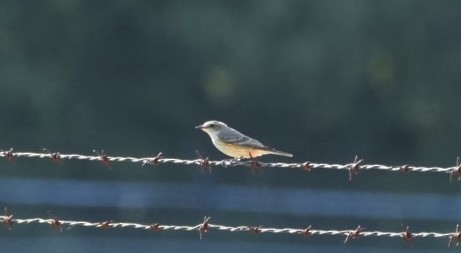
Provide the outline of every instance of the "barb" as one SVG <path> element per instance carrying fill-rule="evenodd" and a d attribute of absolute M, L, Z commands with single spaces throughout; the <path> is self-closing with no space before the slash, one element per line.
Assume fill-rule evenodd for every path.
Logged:
<path fill-rule="evenodd" d="M 165 225 L 158 223 L 143 224 L 139 223 L 106 221 L 95 222 L 85 221 L 60 220 L 56 217 L 48 218 L 22 218 L 24 219 L 15 218 L 11 215 L 0 216 L 0 220 L 9 232 L 14 224 L 15 225 L 46 224 L 58 232 L 63 232 L 62 227 L 80 227 L 102 229 L 111 229 L 115 228 L 122 229 L 131 229 L 160 232 L 161 231 L 170 231 L 199 232 L 199 239 L 203 239 L 203 235 L 212 231 L 231 232 L 239 233 L 240 232 L 246 232 L 250 234 L 262 234 L 266 233 L 277 234 L 285 234 L 311 237 L 315 235 L 320 236 L 346 236 L 345 244 L 353 240 L 359 238 L 376 237 L 399 238 L 407 242 L 412 242 L 418 238 L 444 238 L 449 240 L 448 247 L 453 245 L 457 246 L 460 239 L 457 225 L 456 231 L 447 233 L 433 232 L 409 232 L 408 226 L 406 230 L 398 232 L 367 231 L 359 225 L 356 229 L 342 230 L 329 230 L 315 229 L 310 226 L 306 228 L 273 228 L 261 226 L 231 226 L 215 224 L 210 223 L 210 217 L 205 216 L 203 222 L 196 225 Z"/>
<path fill-rule="evenodd" d="M 361 159 L 359 160 L 357 155 L 356 154 L 354 161 L 349 167 L 349 181 L 352 181 L 353 176 L 357 176 L 361 168 L 361 165 L 363 161 L 363 159 Z"/>
<path fill-rule="evenodd" d="M 294 163 L 267 162 L 263 162 L 253 159 L 246 160 L 238 159 L 230 159 L 213 161 L 205 158 L 197 151 L 198 159 L 186 159 L 170 158 L 164 157 L 162 152 L 153 157 L 142 157 L 142 158 L 118 156 L 110 156 L 103 151 L 99 153 L 93 150 L 96 155 L 68 154 L 57 152 L 53 153 L 49 152 L 44 153 L 28 152 L 15 152 L 11 149 L 7 151 L 1 150 L 0 155 L 8 161 L 15 161 L 21 158 L 29 158 L 50 159 L 56 163 L 62 164 L 64 160 L 74 160 L 97 161 L 107 168 L 111 168 L 111 163 L 116 162 L 127 162 L 138 163 L 142 165 L 178 164 L 183 165 L 196 165 L 203 169 L 209 169 L 211 173 L 211 167 L 224 167 L 224 168 L 241 166 L 252 168 L 285 168 L 300 169 L 306 171 L 321 169 L 344 170 L 348 172 L 348 178 L 350 182 L 353 177 L 358 175 L 359 171 L 376 170 L 395 172 L 421 172 L 446 173 L 450 176 L 449 181 L 451 182 L 453 177 L 458 177 L 459 182 L 461 179 L 461 166 L 458 161 L 455 166 L 449 167 L 427 167 L 406 165 L 399 165 L 395 166 L 375 164 L 364 164 L 364 160 L 360 159 L 356 156 L 352 163 L 346 164 L 312 163 L 307 161 Z"/>

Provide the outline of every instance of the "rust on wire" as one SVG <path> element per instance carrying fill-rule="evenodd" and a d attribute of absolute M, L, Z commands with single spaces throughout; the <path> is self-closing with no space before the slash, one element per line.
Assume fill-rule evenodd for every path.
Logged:
<path fill-rule="evenodd" d="M 205 158 L 205 157 L 201 155 L 201 153 L 197 150 L 196 149 L 196 154 L 199 160 L 198 162 L 202 172 L 205 172 L 207 169 L 210 175 L 212 171 L 212 167 L 208 157 Z"/>
<path fill-rule="evenodd" d="M 200 240 L 204 239 L 203 238 L 203 234 L 207 233 L 209 229 L 209 220 L 212 218 L 210 217 L 205 216 L 203 220 L 203 221 L 202 225 L 201 223 L 198 229 L 199 231 Z"/>
<path fill-rule="evenodd" d="M 262 226 L 250 226 L 249 229 L 250 232 L 254 234 L 260 234 L 262 231 Z"/>
<path fill-rule="evenodd" d="M 11 162 L 15 160 L 17 156 L 13 151 L 13 148 L 9 148 L 11 149 L 7 151 L 1 150 L 1 152 L 3 156 L 6 160 Z"/>
<path fill-rule="evenodd" d="M 310 224 L 307 228 L 303 229 L 300 232 L 299 230 L 299 234 L 300 234 L 304 236 L 308 237 L 312 235 L 312 227 Z"/>
<path fill-rule="evenodd" d="M 150 224 L 149 227 L 150 230 L 153 231 L 157 232 L 162 230 L 161 225 L 158 223 L 152 223 L 154 224 Z"/>
<path fill-rule="evenodd" d="M 94 154 L 95 152 L 99 157 L 102 165 L 107 168 L 110 169 L 112 169 L 110 162 L 109 156 L 103 151 L 105 150 L 101 150 L 100 154 L 98 151 L 94 150 L 93 149 Z"/>
<path fill-rule="evenodd" d="M 164 157 L 162 152 L 159 152 L 155 157 L 148 159 L 145 160 L 142 164 L 142 166 L 149 165 L 156 165 L 160 164 L 160 162 Z"/>
<path fill-rule="evenodd" d="M 63 223 L 55 216 L 53 216 L 49 222 L 49 223 L 54 230 L 58 232 L 62 232 L 63 227 Z"/>
<path fill-rule="evenodd" d="M 461 166 L 459 161 L 460 159 L 461 158 L 457 157 L 457 160 L 455 168 L 454 166 L 451 172 L 450 173 L 450 180 L 449 180 L 451 184 L 453 176 L 457 177 L 458 178 L 457 181 L 460 181 L 461 179 Z"/>
<path fill-rule="evenodd" d="M 357 228 L 349 233 L 343 243 L 345 244 L 352 240 L 356 239 L 362 236 L 362 232 L 364 231 L 364 228 L 361 228 L 360 224 Z"/>
<path fill-rule="evenodd" d="M 449 248 L 453 243 L 456 246 L 458 246 L 461 240 L 461 232 L 459 232 L 459 223 L 458 225 L 457 223 L 455 232 L 449 237 L 448 246 Z"/>
<path fill-rule="evenodd" d="M 250 167 L 254 173 L 255 172 L 260 171 L 262 167 L 257 158 L 252 156 L 251 151 L 249 154 L 251 161 Z"/>
<path fill-rule="evenodd" d="M 401 234 L 402 239 L 406 242 L 411 244 L 412 243 L 414 242 L 415 237 L 414 237 L 412 232 L 410 232 L 409 227 L 408 225 L 405 230 Z"/>
<path fill-rule="evenodd" d="M 41 149 L 45 152 L 49 153 L 49 156 L 52 161 L 57 164 L 62 164 L 62 160 L 59 152 L 51 152 L 45 148 Z"/>
<path fill-rule="evenodd" d="M 363 161 L 363 159 L 358 160 L 358 156 L 356 154 L 354 161 L 349 167 L 349 181 L 352 181 L 353 176 L 357 176 L 361 168 L 361 165 Z"/>
<path fill-rule="evenodd" d="M 313 168 L 313 167 L 310 162 L 306 162 L 308 161 L 305 162 L 300 164 L 300 167 L 302 170 L 310 172 Z"/>
<path fill-rule="evenodd" d="M 113 221 L 111 220 L 109 221 L 104 221 L 100 222 L 95 226 L 98 228 L 104 229 L 108 229 L 112 227 L 112 225 Z"/>
<path fill-rule="evenodd" d="M 255 171 L 265 167 L 276 168 L 296 168 L 308 171 L 314 168 L 318 168 L 338 170 L 348 170 L 350 182 L 360 171 L 367 170 L 378 170 L 392 172 L 402 171 L 442 173 L 446 173 L 450 175 L 450 183 L 455 176 L 461 182 L 461 166 L 458 161 L 456 167 L 427 167 L 404 165 L 399 167 L 375 164 L 363 164 L 363 160 L 356 157 L 353 163 L 345 164 L 336 164 L 305 162 L 296 163 L 266 162 L 260 162 L 254 158 L 246 159 L 232 159 L 212 161 L 208 157 L 204 158 L 197 150 L 198 159 L 192 160 L 173 158 L 165 158 L 161 152 L 155 158 L 149 157 L 140 158 L 132 157 L 110 157 L 102 151 L 100 154 L 94 150 L 95 156 L 76 154 L 64 154 L 57 152 L 38 153 L 32 152 L 13 152 L 13 148 L 8 151 L 1 151 L 0 156 L 3 156 L 6 160 L 11 161 L 19 157 L 44 159 L 43 158 L 53 159 L 53 161 L 60 162 L 67 159 L 70 160 L 75 159 L 75 160 L 98 161 L 102 163 L 105 167 L 111 168 L 111 162 L 126 162 L 139 163 L 143 165 L 151 165 L 171 163 L 171 164 L 192 165 L 199 165 L 204 170 L 211 172 L 211 166 L 217 166 L 225 168 L 239 166 L 246 167 L 250 166 Z"/>
<path fill-rule="evenodd" d="M 412 170 L 411 166 L 407 165 L 403 165 L 399 167 L 400 171 L 405 172 L 410 172 Z"/>
<path fill-rule="evenodd" d="M 0 220 L 9 230 L 13 224 L 23 225 L 38 224 L 50 224 L 54 230 L 58 232 L 62 231 L 63 226 L 70 227 L 78 227 L 104 229 L 118 227 L 121 229 L 136 229 L 148 231 L 170 231 L 177 232 L 181 231 L 186 232 L 198 231 L 200 235 L 200 239 L 203 239 L 203 234 L 211 230 L 217 230 L 225 232 L 237 233 L 247 231 L 253 234 L 267 233 L 311 236 L 312 235 L 328 236 L 347 235 L 344 244 L 358 238 L 377 237 L 379 238 L 384 237 L 391 238 L 399 237 L 408 243 L 412 243 L 416 237 L 446 238 L 449 240 L 448 246 L 458 245 L 461 240 L 461 233 L 457 227 L 455 232 L 449 233 L 427 232 L 414 233 L 410 232 L 408 227 L 402 232 L 365 231 L 360 225 L 354 230 L 328 230 L 314 229 L 310 226 L 304 229 L 296 228 L 268 228 L 261 226 L 230 226 L 214 224 L 210 224 L 210 217 L 205 216 L 203 221 L 197 225 L 160 225 L 159 223 L 147 224 L 143 224 L 127 222 L 119 222 L 107 221 L 99 222 L 60 220 L 54 215 L 51 219 L 35 218 L 28 218 L 24 219 L 14 218 L 12 215 L 6 214 L 0 217 Z"/>
<path fill-rule="evenodd" d="M 2 220 L 2 224 L 4 225 L 6 229 L 10 231 L 12 229 L 13 223 L 13 216 L 12 214 L 8 214 L 8 211 L 6 206 L 4 209 L 4 216 Z"/>

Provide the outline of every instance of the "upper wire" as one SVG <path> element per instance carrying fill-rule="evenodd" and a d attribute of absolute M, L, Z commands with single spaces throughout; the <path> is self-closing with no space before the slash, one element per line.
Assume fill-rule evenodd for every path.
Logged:
<path fill-rule="evenodd" d="M 98 161 L 108 166 L 113 162 L 127 162 L 138 163 L 142 165 L 174 164 L 187 165 L 197 165 L 203 167 L 234 167 L 238 166 L 253 167 L 257 166 L 263 168 L 263 167 L 274 168 L 287 168 L 300 169 L 309 171 L 313 169 L 321 169 L 346 170 L 350 172 L 350 179 L 352 179 L 352 175 L 357 175 L 359 171 L 370 170 L 376 170 L 396 172 L 422 172 L 449 173 L 452 178 L 454 176 L 461 180 L 461 166 L 458 161 L 455 166 L 447 167 L 430 167 L 406 165 L 400 165 L 396 166 L 375 164 L 365 164 L 356 157 L 354 161 L 350 163 L 344 164 L 316 163 L 307 161 L 290 163 L 276 162 L 264 162 L 258 161 L 254 158 L 250 159 L 230 159 L 213 161 L 208 158 L 204 158 L 197 152 L 199 155 L 198 159 L 186 159 L 170 158 L 164 157 L 162 152 L 152 157 L 141 157 L 141 158 L 125 156 L 111 156 L 103 151 L 99 153 L 94 151 L 98 155 L 64 154 L 57 152 L 47 152 L 43 153 L 33 152 L 16 152 L 11 149 L 7 151 L 0 151 L 0 155 L 9 160 L 14 160 L 18 158 L 30 158 L 49 159 L 60 162 L 64 160 L 75 160 Z"/>

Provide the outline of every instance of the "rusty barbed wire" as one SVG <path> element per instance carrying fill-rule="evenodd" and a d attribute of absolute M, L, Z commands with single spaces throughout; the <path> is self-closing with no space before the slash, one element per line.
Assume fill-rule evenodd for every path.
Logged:
<path fill-rule="evenodd" d="M 444 238 L 448 239 L 448 247 L 453 245 L 458 246 L 461 240 L 461 232 L 458 231 L 458 224 L 454 232 L 410 232 L 409 227 L 402 231 L 396 232 L 369 231 L 359 225 L 356 229 L 335 230 L 337 229 L 330 230 L 316 229 L 309 226 L 302 228 L 275 228 L 260 226 L 229 226 L 210 223 L 210 217 L 204 217 L 203 222 L 195 225 L 166 225 L 158 223 L 151 223 L 147 224 L 128 222 L 117 222 L 110 220 L 96 222 L 84 221 L 61 220 L 54 216 L 51 218 L 13 218 L 13 215 L 8 215 L 0 216 L 0 220 L 9 232 L 16 225 L 46 224 L 56 231 L 60 232 L 73 227 L 78 227 L 108 229 L 116 228 L 121 229 L 131 229 L 160 232 L 161 231 L 170 231 L 199 232 L 199 239 L 203 239 L 204 234 L 211 231 L 232 232 L 249 232 L 252 234 L 263 234 L 263 233 L 296 235 L 310 237 L 315 235 L 320 236 L 341 236 L 345 237 L 344 244 L 348 243 L 354 239 L 372 237 L 400 238 L 406 242 L 411 243 L 418 238 Z"/>
<path fill-rule="evenodd" d="M 110 156 L 102 149 L 100 153 L 93 149 L 93 152 L 97 155 L 68 154 L 63 154 L 59 152 L 51 152 L 44 149 L 45 153 L 29 152 L 17 152 L 12 149 L 6 151 L 0 150 L 0 156 L 9 161 L 13 161 L 19 158 L 29 158 L 50 159 L 54 162 L 61 163 L 65 160 L 75 160 L 98 161 L 107 168 L 111 168 L 111 162 L 127 162 L 138 163 L 142 165 L 178 164 L 183 165 L 197 165 L 204 170 L 208 169 L 211 173 L 211 167 L 233 167 L 242 166 L 249 167 L 255 170 L 266 167 L 269 168 L 286 168 L 301 169 L 307 171 L 314 169 L 321 169 L 344 170 L 349 171 L 349 180 L 351 180 L 362 171 L 369 170 L 377 170 L 395 172 L 421 172 L 446 173 L 450 175 L 450 183 L 454 177 L 461 182 L 461 165 L 458 158 L 455 166 L 449 167 L 429 167 L 406 165 L 408 164 L 395 166 L 375 164 L 364 164 L 364 160 L 360 159 L 356 156 L 353 162 L 346 164 L 315 163 L 307 161 L 303 162 L 288 163 L 276 162 L 262 162 L 255 159 L 230 159 L 213 161 L 208 158 L 203 156 L 197 151 L 198 159 L 186 159 L 170 158 L 164 157 L 162 152 L 152 157 L 141 157 L 141 158 L 121 156 Z"/>

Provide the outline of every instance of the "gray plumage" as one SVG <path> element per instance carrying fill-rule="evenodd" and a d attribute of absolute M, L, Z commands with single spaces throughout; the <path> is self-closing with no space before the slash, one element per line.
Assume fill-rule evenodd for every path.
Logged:
<path fill-rule="evenodd" d="M 213 144 L 222 152 L 227 155 L 236 158 L 246 158 L 255 157 L 267 154 L 281 155 L 282 156 L 292 157 L 292 154 L 277 150 L 273 148 L 267 146 L 256 140 L 245 135 L 221 122 L 217 121 L 207 121 L 201 125 L 196 127 L 202 130 L 208 134 L 212 140 Z"/>

